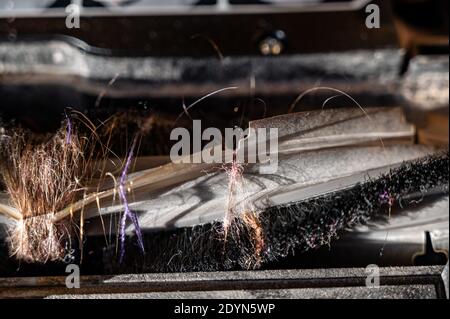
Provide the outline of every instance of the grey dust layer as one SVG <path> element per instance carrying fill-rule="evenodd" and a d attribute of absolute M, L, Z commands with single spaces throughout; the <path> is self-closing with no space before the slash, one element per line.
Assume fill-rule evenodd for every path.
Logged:
<path fill-rule="evenodd" d="M 30 298 L 31 297 L 56 299 L 61 298 L 95 299 L 106 298 L 110 299 L 123 298 L 186 298 L 190 299 L 207 298 L 250 298 L 404 298 L 446 298 L 441 277 L 443 266 L 434 266 L 430 267 L 380 267 L 380 288 L 366 288 L 365 281 L 367 274 L 363 268 L 296 270 L 247 271 L 178 273 L 162 274 L 138 274 L 107 276 L 81 276 L 80 289 L 66 289 L 65 284 L 65 277 L 0 278 L 0 297 Z"/>
<path fill-rule="evenodd" d="M 259 175 L 256 166 L 245 172 L 241 191 L 238 195 L 238 201 L 252 201 L 257 209 L 262 210 L 271 205 L 271 198 L 275 197 L 275 193 L 282 193 L 296 188 L 298 192 L 292 200 L 301 197 L 303 187 L 307 192 L 307 186 L 330 181 L 340 177 L 348 176 L 360 172 L 363 182 L 369 175 L 364 176 L 366 171 L 377 168 L 419 158 L 431 153 L 435 150 L 431 147 L 412 145 L 399 146 L 347 148 L 324 150 L 287 155 L 280 158 L 277 174 L 265 175 Z M 199 225 L 223 219 L 227 209 L 228 184 L 229 180 L 226 172 L 222 170 L 216 173 L 209 174 L 205 172 L 204 176 L 182 184 L 154 198 L 133 202 L 130 207 L 139 213 L 139 223 L 143 230 Z M 120 204 L 101 208 L 99 212 L 103 215 L 112 214 L 120 214 L 123 208 Z M 97 222 L 97 227 L 88 227 L 87 234 L 104 234 L 101 225 Z M 86 216 L 95 217 L 99 213 L 96 209 Z M 127 230 L 132 233 L 134 229 L 131 224 Z"/>
<path fill-rule="evenodd" d="M 342 90 L 353 96 L 369 96 L 383 103 L 407 102 L 421 108 L 430 109 L 442 107 L 448 100 L 448 58 L 444 56 L 422 57 L 414 59 L 404 79 L 398 76 L 399 66 L 403 57 L 399 49 L 368 50 L 273 57 L 225 57 L 222 61 L 216 58 L 196 59 L 187 57 L 174 59 L 170 58 L 140 57 L 130 58 L 88 53 L 85 44 L 53 40 L 45 42 L 17 42 L 0 44 L 0 74 L 5 75 L 1 80 L 4 85 L 29 84 L 65 85 L 75 88 L 81 92 L 108 97 L 130 97 L 193 96 L 204 95 L 225 87 L 236 87 L 236 89 L 225 93 L 229 95 L 288 94 L 299 94 L 303 91 L 315 87 L 331 87 Z"/>

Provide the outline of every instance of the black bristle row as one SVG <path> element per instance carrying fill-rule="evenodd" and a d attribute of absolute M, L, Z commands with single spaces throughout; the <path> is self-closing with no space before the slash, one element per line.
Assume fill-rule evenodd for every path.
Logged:
<path fill-rule="evenodd" d="M 208 271 L 245 269 L 262 267 L 269 262 L 300 252 L 328 245 L 348 228 L 364 223 L 375 217 L 387 217 L 390 209 L 395 205 L 405 206 L 401 198 L 412 193 L 426 194 L 429 190 L 440 189 L 441 194 L 448 194 L 449 161 L 448 152 L 406 163 L 391 172 L 376 179 L 365 181 L 350 188 L 299 202 L 272 207 L 259 214 L 259 218 L 262 234 L 263 250 L 255 255 L 255 243 L 251 230 L 242 222 L 234 223 L 225 241 L 222 223 L 220 222 L 193 227 L 159 231 L 145 234 L 146 255 L 142 256 L 135 245 L 134 238 L 127 238 L 127 249 L 125 261 L 120 264 L 115 261 L 115 257 L 108 257 L 108 251 L 114 251 L 114 246 L 104 252 L 104 262 L 110 265 L 113 272 L 163 272 Z"/>

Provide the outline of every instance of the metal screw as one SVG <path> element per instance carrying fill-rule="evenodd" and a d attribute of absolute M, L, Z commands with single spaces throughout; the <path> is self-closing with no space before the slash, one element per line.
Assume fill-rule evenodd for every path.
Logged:
<path fill-rule="evenodd" d="M 259 46 L 260 51 L 262 55 L 268 56 L 269 55 L 273 55 L 273 56 L 281 54 L 284 49 L 284 42 L 286 38 L 286 36 L 284 32 L 280 30 L 277 30 L 264 38 L 260 41 Z"/>

